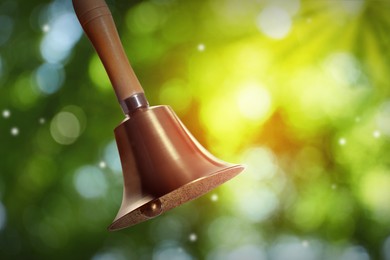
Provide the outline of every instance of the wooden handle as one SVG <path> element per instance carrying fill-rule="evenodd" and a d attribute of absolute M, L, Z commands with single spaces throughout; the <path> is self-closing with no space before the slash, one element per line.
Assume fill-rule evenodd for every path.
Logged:
<path fill-rule="evenodd" d="M 75 12 L 84 30 L 97 52 L 106 70 L 114 89 L 118 99 L 120 102 L 137 93 L 144 93 L 142 88 L 127 58 L 122 45 L 113 19 L 110 11 L 104 0 L 72 0 Z"/>

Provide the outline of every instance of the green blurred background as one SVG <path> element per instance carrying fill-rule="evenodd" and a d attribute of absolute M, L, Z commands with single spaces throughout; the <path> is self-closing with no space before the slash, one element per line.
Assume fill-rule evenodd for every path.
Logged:
<path fill-rule="evenodd" d="M 216 156 L 227 161 L 245 164 L 247 168 L 243 174 L 208 194 L 152 220 L 118 232 L 110 233 L 106 230 L 119 209 L 122 193 L 122 176 L 113 130 L 122 120 L 123 116 L 102 65 L 76 20 L 70 0 L 42 1 L 0 0 L 0 259 L 167 259 L 289 260 L 334 259 L 347 260 L 390 259 L 390 83 L 390 1 L 336 0 L 251 0 L 202 0 L 198 1 L 168 0 L 133 1 L 115 0 L 108 1 L 128 56 L 151 104 L 170 105 L 197 139 Z"/>

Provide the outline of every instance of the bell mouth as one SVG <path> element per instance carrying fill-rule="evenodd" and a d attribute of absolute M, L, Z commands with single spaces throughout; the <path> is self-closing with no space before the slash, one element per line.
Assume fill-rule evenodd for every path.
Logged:
<path fill-rule="evenodd" d="M 114 221 L 108 228 L 109 231 L 114 231 L 129 227 L 160 215 L 167 211 L 172 209 L 182 204 L 195 199 L 201 196 L 234 177 L 244 170 L 243 165 L 234 165 L 215 172 L 209 175 L 199 178 L 180 187 L 158 198 L 152 199 Z"/>

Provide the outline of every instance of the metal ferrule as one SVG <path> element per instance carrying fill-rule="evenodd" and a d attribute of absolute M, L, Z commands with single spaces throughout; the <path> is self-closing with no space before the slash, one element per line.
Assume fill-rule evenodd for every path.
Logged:
<path fill-rule="evenodd" d="M 150 105 L 149 104 L 144 93 L 137 93 L 125 99 L 120 101 L 120 104 L 124 113 L 127 115 L 131 115 L 133 113 L 137 110 L 141 108 L 146 108 Z"/>

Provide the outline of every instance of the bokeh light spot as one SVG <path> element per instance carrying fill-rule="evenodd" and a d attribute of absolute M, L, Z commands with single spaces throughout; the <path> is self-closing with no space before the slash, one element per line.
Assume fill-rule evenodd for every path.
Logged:
<path fill-rule="evenodd" d="M 303 246 L 301 240 L 294 237 L 282 236 L 273 246 L 270 251 L 270 258 L 274 260 L 282 260 L 286 259 L 293 260 L 306 260 L 321 259 L 321 252 L 320 245 L 314 244 L 311 246 Z"/>
<path fill-rule="evenodd" d="M 94 54 L 91 58 L 89 64 L 89 68 L 88 73 L 89 71 L 89 76 L 92 81 L 97 88 L 102 91 L 111 91 L 112 87 L 108 76 L 101 61 L 100 60 L 98 55 Z"/>
<path fill-rule="evenodd" d="M 250 83 L 245 85 L 244 85 L 238 94 L 237 99 L 238 107 L 241 114 L 248 119 L 256 121 L 264 121 L 269 115 L 271 111 L 272 103 L 270 93 L 266 89 L 255 83 Z"/>
<path fill-rule="evenodd" d="M 246 174 L 255 180 L 270 179 L 277 173 L 278 167 L 275 161 L 275 157 L 269 149 L 257 147 L 255 148 L 251 148 L 246 151 L 243 156 L 243 162 L 246 167 Z"/>
<path fill-rule="evenodd" d="M 76 171 L 74 177 L 74 184 L 77 191 L 81 196 L 88 199 L 101 197 L 106 194 L 107 187 L 107 183 L 105 177 L 103 173 L 99 168 L 92 166 L 84 166 Z"/>
<path fill-rule="evenodd" d="M 347 140 L 344 138 L 340 138 L 338 141 L 339 145 L 342 146 L 346 145 L 347 144 Z"/>
<path fill-rule="evenodd" d="M 337 83 L 347 85 L 353 84 L 357 84 L 359 80 L 362 76 L 362 72 L 358 61 L 351 53 L 343 52 L 338 52 L 330 55 L 326 58 L 323 65 L 325 70 Z"/>
<path fill-rule="evenodd" d="M 106 164 L 104 161 L 100 161 L 99 163 L 99 167 L 102 169 L 106 168 L 107 165 Z"/>
<path fill-rule="evenodd" d="M 279 201 L 275 193 L 270 189 L 265 186 L 252 189 L 247 189 L 242 191 L 238 197 L 236 193 L 235 206 L 240 214 L 250 221 L 253 222 L 260 222 L 265 220 L 272 216 L 272 215 L 277 209 L 279 205 Z"/>
<path fill-rule="evenodd" d="M 45 94 L 52 94 L 59 90 L 63 83 L 65 76 L 64 70 L 63 70 L 62 66 L 56 64 L 44 63 L 37 69 L 36 73 L 36 77 L 37 85 L 40 91 Z"/>
<path fill-rule="evenodd" d="M 92 258 L 92 260 L 125 260 L 129 259 L 125 254 L 118 249 L 113 249 L 109 250 L 106 250 L 102 252 L 96 253 Z"/>
<path fill-rule="evenodd" d="M 166 241 L 164 242 L 163 242 L 154 250 L 153 255 L 153 259 L 158 260 L 193 260 L 194 258 L 180 246 L 177 242 L 171 241 Z"/>
<path fill-rule="evenodd" d="M 373 137 L 375 138 L 379 138 L 381 136 L 381 132 L 377 130 L 376 129 L 373 133 Z"/>
<path fill-rule="evenodd" d="M 197 241 L 198 238 L 196 234 L 195 233 L 191 233 L 188 238 L 190 242 L 194 242 Z"/>
<path fill-rule="evenodd" d="M 59 14 L 60 15 L 53 16 L 53 21 L 51 21 L 51 28 L 45 35 L 41 42 L 40 49 L 42 57 L 49 63 L 60 63 L 64 61 L 68 56 L 73 47 L 82 35 L 81 27 L 74 13 L 69 11 L 67 11 Z"/>
<path fill-rule="evenodd" d="M 380 105 L 376 118 L 376 122 L 380 131 L 387 136 L 390 136 L 390 101 L 386 101 Z"/>
<path fill-rule="evenodd" d="M 5 118 L 9 118 L 11 114 L 10 110 L 6 109 L 2 111 L 2 116 Z"/>
<path fill-rule="evenodd" d="M 349 14 L 354 16 L 358 15 L 364 10 L 365 4 L 365 0 L 356 0 L 352 1 L 340 1 L 341 6 L 344 11 Z"/>
<path fill-rule="evenodd" d="M 384 259 L 386 260 L 390 260 L 390 236 L 388 237 L 387 237 L 383 244 L 383 251 Z"/>
<path fill-rule="evenodd" d="M 169 240 L 172 241 L 180 241 L 187 238 L 187 231 L 188 223 L 186 219 L 175 216 L 170 216 L 168 217 L 160 217 L 159 220 L 154 223 L 150 230 L 152 237 L 157 241 Z"/>
<path fill-rule="evenodd" d="M 261 241 L 261 234 L 259 230 L 253 229 L 253 225 L 247 221 L 241 218 L 230 216 L 219 216 L 212 221 L 209 226 L 207 231 L 208 233 L 209 242 L 216 247 L 224 248 L 223 249 L 225 252 L 227 248 L 235 248 L 241 245 L 244 245 L 248 243 L 257 243 Z"/>
<path fill-rule="evenodd" d="M 223 144 L 220 151 L 215 150 L 211 152 L 217 153 L 229 153 L 229 150 L 234 150 L 240 143 L 244 137 L 242 133 L 246 130 L 246 126 L 238 109 L 232 109 L 232 103 L 234 107 L 236 100 L 236 95 L 233 93 L 225 97 L 223 92 L 220 97 L 218 96 L 208 102 L 201 105 L 200 118 L 203 125 L 209 132 L 214 143 L 213 147 L 217 150 L 219 142 Z"/>
<path fill-rule="evenodd" d="M 17 127 L 12 127 L 10 131 L 10 132 L 12 136 L 16 136 L 19 135 L 19 128 Z"/>
<path fill-rule="evenodd" d="M 50 31 L 50 26 L 48 24 L 44 24 L 42 27 L 42 31 L 46 33 Z"/>
<path fill-rule="evenodd" d="M 384 169 L 375 169 L 365 175 L 361 181 L 361 196 L 364 203 L 369 206 L 372 211 L 377 218 L 382 221 L 389 222 L 390 218 L 390 205 L 388 202 L 388 198 L 390 198 L 390 172 Z"/>
<path fill-rule="evenodd" d="M 205 51 L 205 47 L 206 48 L 204 44 L 202 42 L 200 45 L 199 43 L 197 47 L 198 51 L 202 52 Z"/>
<path fill-rule="evenodd" d="M 0 79 L 1 79 L 4 73 L 3 69 L 4 70 L 3 60 L 1 56 L 0 57 Z"/>
<path fill-rule="evenodd" d="M 50 127 L 50 132 L 54 140 L 60 144 L 67 145 L 71 144 L 76 141 L 79 136 L 81 132 L 81 128 L 79 119 L 73 113 L 67 112 L 60 112 L 52 119 Z"/>
<path fill-rule="evenodd" d="M 104 160 L 109 168 L 115 172 L 117 173 L 121 173 L 122 171 L 120 159 L 119 154 L 115 140 L 114 140 L 107 145 L 104 150 Z"/>
<path fill-rule="evenodd" d="M 164 12 L 162 12 L 151 2 L 141 2 L 134 8 L 130 9 L 126 17 L 126 23 L 129 29 L 135 33 L 146 34 L 154 32 L 156 30 L 163 20 L 163 16 Z"/>
<path fill-rule="evenodd" d="M 6 224 L 7 215 L 6 213 L 6 209 L 2 203 L 0 201 L 0 230 L 3 230 Z"/>
<path fill-rule="evenodd" d="M 287 36 L 291 28 L 292 23 L 291 18 L 287 11 L 281 8 L 275 6 L 271 6 L 263 9 L 257 19 L 257 24 L 259 28 L 263 33 L 271 38 L 276 39 L 281 39 Z"/>
<path fill-rule="evenodd" d="M 189 88 L 187 87 L 185 82 L 179 79 L 174 79 L 165 83 L 162 87 L 160 94 L 160 100 L 162 104 L 167 104 L 171 106 L 178 115 L 185 114 L 191 105 L 192 97 L 191 93 Z"/>
<path fill-rule="evenodd" d="M 220 260 L 224 259 L 229 260 L 236 260 L 240 259 L 244 260 L 266 260 L 267 256 L 266 252 L 259 247 L 254 245 L 245 245 L 243 246 L 233 250 L 231 253 L 230 251 L 226 257 L 227 258 L 221 258 Z"/>
<path fill-rule="evenodd" d="M 2 15 L 0 15 L 0 46 L 6 43 L 10 37 L 13 30 L 14 24 L 14 22 L 12 18 L 8 16 Z"/>
<path fill-rule="evenodd" d="M 40 95 L 40 90 L 39 92 L 38 87 L 35 80 L 33 80 L 32 75 L 34 75 L 29 73 L 27 74 L 23 74 L 21 75 L 17 78 L 13 88 L 12 91 L 13 92 L 11 96 L 13 102 L 15 106 L 24 110 L 26 110 L 32 108 L 36 103 L 39 99 Z"/>
<path fill-rule="evenodd" d="M 0 144 L 3 152 L 0 175 L 0 258 L 46 259 L 81 257 L 96 260 L 120 259 L 295 260 L 332 259 L 343 260 L 390 259 L 390 224 L 389 193 L 390 93 L 388 76 L 390 69 L 389 5 L 383 1 L 345 0 L 333 1 L 261 0 L 179 1 L 175 0 L 107 1 L 130 60 L 153 104 L 168 104 L 182 117 L 189 129 L 205 148 L 222 160 L 246 165 L 245 172 L 199 200 L 124 231 L 108 236 L 101 231 L 112 219 L 120 206 L 123 189 L 122 169 L 116 143 L 109 129 L 119 108 L 103 107 L 114 94 L 108 76 L 85 35 L 77 45 L 81 31 L 70 0 L 31 1 L 3 0 L 0 4 Z M 88 114 L 76 107 L 64 109 L 69 102 L 82 105 Z"/>
<path fill-rule="evenodd" d="M 287 0 L 289 1 L 283 0 L 271 0 L 267 2 L 273 5 L 271 6 L 276 6 L 282 8 L 282 9 L 287 11 L 290 15 L 294 15 L 298 13 L 299 10 L 301 5 L 301 1 L 299 0 Z"/>
<path fill-rule="evenodd" d="M 341 260 L 370 260 L 370 257 L 365 248 L 361 246 L 353 246 L 346 248 L 341 256 Z"/>

